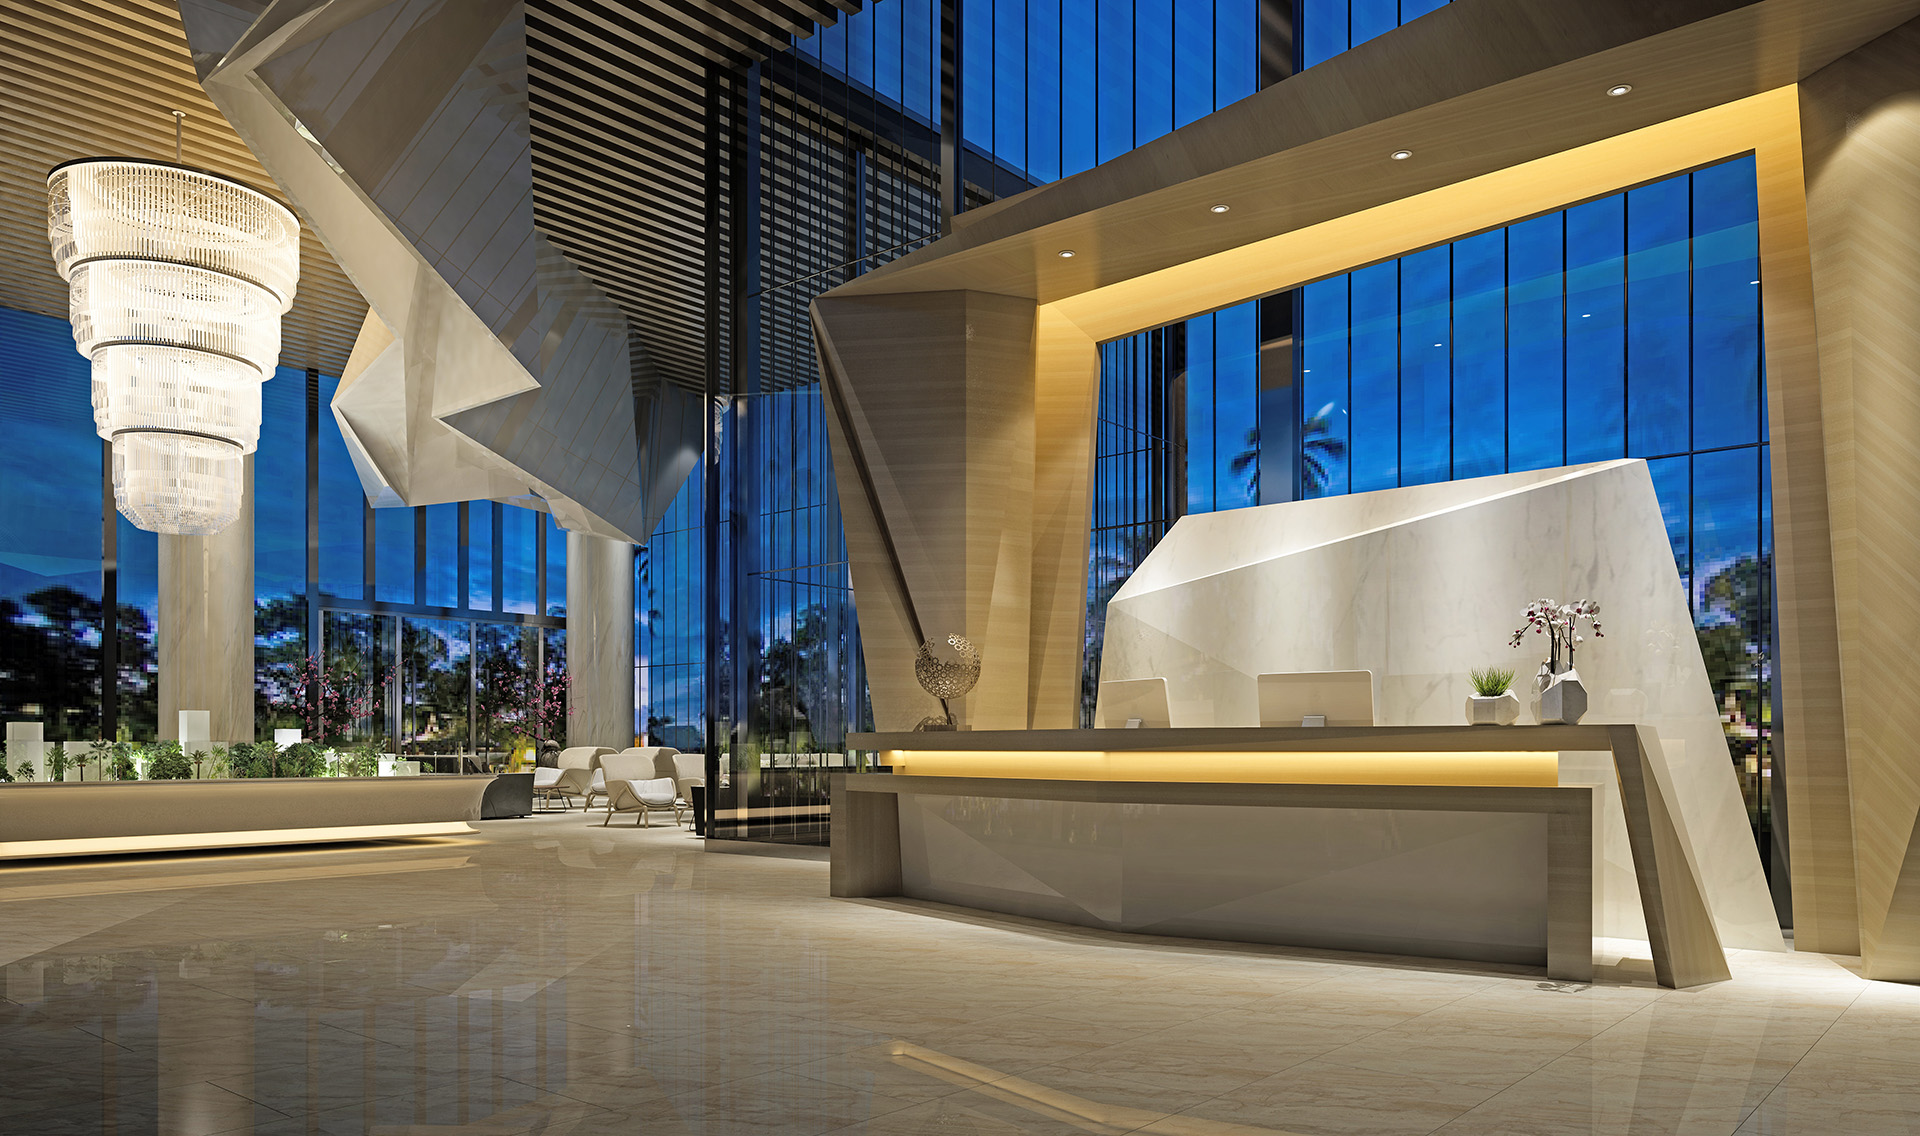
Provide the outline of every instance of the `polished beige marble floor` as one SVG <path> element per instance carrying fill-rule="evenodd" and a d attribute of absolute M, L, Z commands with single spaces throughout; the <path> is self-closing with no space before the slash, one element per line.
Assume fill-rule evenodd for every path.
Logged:
<path fill-rule="evenodd" d="M 1739 953 L 1732 983 L 1681 993 L 1651 987 L 1644 964 L 1622 961 L 1596 986 L 1568 986 L 1516 971 L 1108 935 L 900 902 L 830 900 L 824 862 L 707 853 L 682 829 L 601 828 L 577 814 L 492 823 L 464 842 L 0 868 L 0 1133 L 429 1133 L 1152 1133 L 1188 1136 L 1635 1133 L 1920 1133 L 1920 988 L 1862 982 L 1841 959 Z"/>

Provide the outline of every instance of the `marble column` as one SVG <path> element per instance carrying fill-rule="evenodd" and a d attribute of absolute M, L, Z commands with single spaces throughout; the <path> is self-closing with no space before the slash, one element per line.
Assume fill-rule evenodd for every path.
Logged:
<path fill-rule="evenodd" d="M 177 739 L 180 710 L 208 710 L 210 739 L 219 743 L 254 740 L 254 506 L 253 459 L 247 458 L 245 502 L 236 521 L 212 537 L 159 535 L 158 670 L 159 729 L 162 739 Z"/>
<path fill-rule="evenodd" d="M 567 536 L 567 659 L 571 711 L 566 739 L 569 746 L 595 745 L 623 749 L 635 743 L 634 569 L 631 543 L 568 531 Z"/>

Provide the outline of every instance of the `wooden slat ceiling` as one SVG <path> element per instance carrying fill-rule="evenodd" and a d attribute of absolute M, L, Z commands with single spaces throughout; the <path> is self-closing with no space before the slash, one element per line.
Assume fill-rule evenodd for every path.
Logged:
<path fill-rule="evenodd" d="M 124 156 L 173 160 L 173 110 L 186 111 L 184 163 L 231 177 L 285 199 L 198 84 L 175 5 L 169 0 L 0 0 L 0 305 L 64 318 L 68 315 L 67 287 L 54 270 L 47 243 L 45 176 L 51 165 L 80 156 Z M 296 301 L 283 321 L 282 365 L 338 375 L 344 367 L 367 310 L 365 302 L 310 229 L 302 225 L 301 276 Z"/>
<path fill-rule="evenodd" d="M 862 6 L 862 0 L 531 0 L 526 7 L 535 210 L 540 228 L 622 308 L 664 377 L 693 389 L 702 389 L 705 368 L 706 147 L 705 94 L 709 68 L 742 69 Z"/>
<path fill-rule="evenodd" d="M 625 312 L 664 375 L 697 390 L 704 383 L 705 87 L 709 67 L 740 69 L 861 8 L 863 0 L 531 0 L 527 12 L 536 215 L 542 228 Z M 198 85 L 175 5 L 169 0 L 0 0 L 0 305 L 65 318 L 66 288 L 53 269 L 45 236 L 45 172 L 61 160 L 97 155 L 172 159 L 172 110 L 187 112 L 185 162 L 274 192 L 273 183 Z M 309 228 L 303 228 L 301 290 L 283 324 L 282 365 L 340 373 L 366 313 L 366 304 Z"/>

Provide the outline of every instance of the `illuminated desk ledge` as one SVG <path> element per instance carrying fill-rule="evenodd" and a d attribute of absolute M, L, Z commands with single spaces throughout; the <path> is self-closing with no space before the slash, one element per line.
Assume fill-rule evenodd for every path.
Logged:
<path fill-rule="evenodd" d="M 832 893 L 837 896 L 906 896 L 1116 930 L 1541 965 L 1556 977 L 1583 980 L 1592 976 L 1593 789 L 1558 785 L 1559 752 L 1611 751 L 1657 978 L 1663 986 L 1684 987 L 1729 978 L 1724 953 L 1673 813 L 1665 760 L 1653 730 L 1629 725 L 1171 729 L 850 734 L 848 747 L 874 753 L 894 774 L 834 774 Z"/>

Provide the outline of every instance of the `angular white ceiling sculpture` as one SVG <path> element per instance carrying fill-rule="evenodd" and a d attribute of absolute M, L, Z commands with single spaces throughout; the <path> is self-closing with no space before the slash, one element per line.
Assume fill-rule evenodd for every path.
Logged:
<path fill-rule="evenodd" d="M 530 156 L 524 10 L 511 0 L 284 0 L 269 6 L 225 0 L 182 0 L 182 17 L 206 91 L 306 217 L 372 307 L 331 406 L 369 497 L 377 505 L 414 505 L 487 498 L 548 508 L 565 528 L 635 542 L 645 542 L 699 458 L 701 397 L 661 380 L 618 309 L 536 229 Z"/>
<path fill-rule="evenodd" d="M 1723 943 L 1731 947 L 1781 949 L 1782 941 L 1659 506 L 1645 462 L 1630 459 L 1182 517 L 1107 606 L 1101 680 L 1166 678 L 1173 726 L 1258 726 L 1257 676 L 1264 673 L 1369 669 L 1375 674 L 1375 720 L 1381 725 L 1460 725 L 1472 667 L 1512 665 L 1521 697 L 1545 652 L 1533 636 L 1516 651 L 1508 643 L 1529 600 L 1591 598 L 1601 603 L 1605 638 L 1581 644 L 1575 662 L 1592 701 L 1586 722 L 1632 722 L 1655 727 L 1663 741 L 1685 830 Z M 1602 912 L 1604 933 L 1628 934 L 1638 911 L 1623 828 L 1605 841 L 1609 877 L 1600 884 L 1609 905 L 1632 906 L 1634 913 Z"/>

